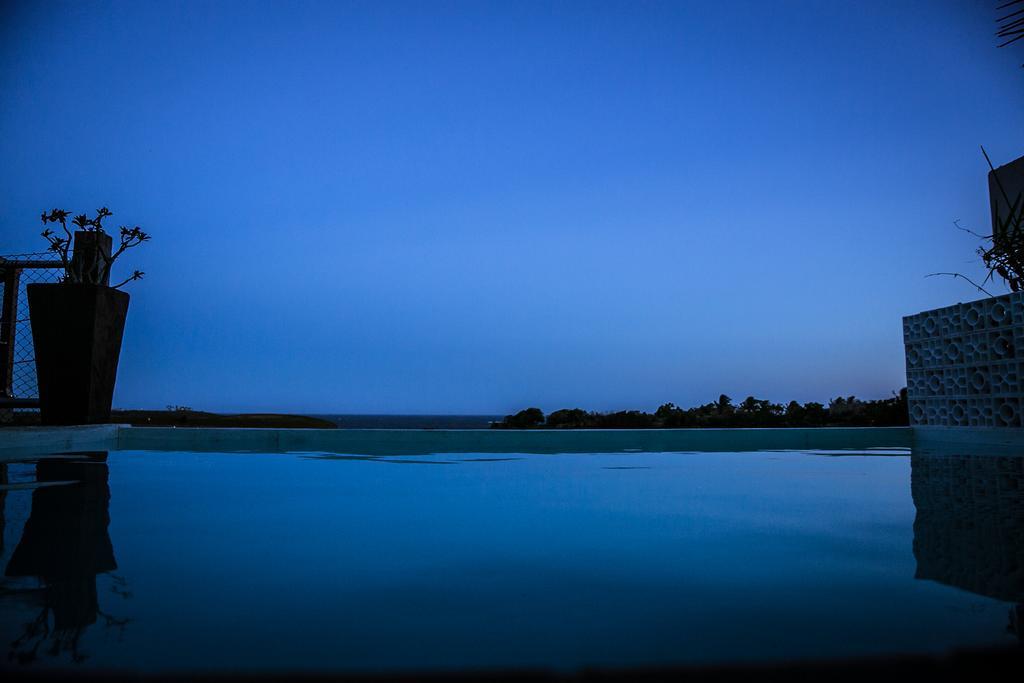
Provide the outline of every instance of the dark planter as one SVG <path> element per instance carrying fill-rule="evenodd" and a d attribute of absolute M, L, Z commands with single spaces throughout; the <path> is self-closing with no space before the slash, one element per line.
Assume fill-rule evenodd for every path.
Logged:
<path fill-rule="evenodd" d="M 48 425 L 64 425 L 101 423 L 109 421 L 124 326 L 130 297 L 125 293 L 105 285 L 63 284 L 30 284 L 27 288 L 36 364 L 42 423 Z"/>

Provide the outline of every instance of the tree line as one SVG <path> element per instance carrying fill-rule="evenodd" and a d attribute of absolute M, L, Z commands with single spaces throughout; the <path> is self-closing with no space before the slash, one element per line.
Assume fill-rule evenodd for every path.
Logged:
<path fill-rule="evenodd" d="M 635 410 L 604 412 L 586 411 L 578 408 L 557 410 L 547 415 L 535 407 L 522 410 L 490 425 L 496 429 L 624 429 L 669 428 L 820 427 L 836 426 L 869 427 L 908 426 L 907 391 L 905 387 L 890 398 L 877 400 L 862 400 L 853 396 L 832 398 L 827 406 L 817 402 L 800 403 L 794 400 L 785 405 L 749 396 L 737 405 L 729 396 L 722 394 L 717 401 L 686 409 L 681 408 L 672 403 L 663 404 L 653 413 Z"/>

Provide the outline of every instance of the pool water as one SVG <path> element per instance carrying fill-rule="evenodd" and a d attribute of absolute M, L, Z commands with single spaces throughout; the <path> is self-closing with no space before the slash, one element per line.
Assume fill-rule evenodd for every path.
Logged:
<path fill-rule="evenodd" d="M 814 452 L 361 455 L 115 451 L 36 458 L 2 465 L 3 542 L 0 551 L 0 641 L 9 667 L 78 667 L 150 672 L 303 670 L 340 672 L 645 666 L 806 659 L 947 651 L 1017 643 L 1024 599 L 1024 457 L 917 454 L 894 450 Z"/>

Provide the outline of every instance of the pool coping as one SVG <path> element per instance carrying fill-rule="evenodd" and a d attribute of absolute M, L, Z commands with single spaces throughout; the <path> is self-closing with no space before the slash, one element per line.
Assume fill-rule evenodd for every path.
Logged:
<path fill-rule="evenodd" d="M 51 427 L 5 427 L 0 430 L 0 461 L 12 459 L 45 451 L 53 452 L 107 450 L 116 448 L 122 429 L 131 427 L 129 425 L 113 424 Z"/>
<path fill-rule="evenodd" d="M 728 451 L 909 447 L 913 439 L 909 427 L 874 428 L 754 429 L 531 430 L 387 429 L 325 429 L 133 427 L 129 425 L 114 424 L 73 427 L 20 427 L 0 429 L 0 460 L 46 451 L 135 450 L 210 452 L 320 452 L 403 455 L 449 452 L 527 452 L 534 453 Z"/>
<path fill-rule="evenodd" d="M 858 428 L 797 429 L 555 430 L 434 430 L 345 429 L 329 430 L 283 429 L 229 429 L 132 428 L 120 431 L 119 442 L 121 449 L 238 452 L 329 452 L 365 455 L 405 455 L 443 453 L 553 453 L 721 451 L 859 448 L 909 446 L 911 442 L 909 429 L 887 428 L 883 430 Z"/>
<path fill-rule="evenodd" d="M 964 448 L 970 446 L 992 446 L 1024 452 L 1024 429 L 917 427 L 857 427 L 789 428 L 542 430 L 449 429 L 325 429 L 135 427 L 122 424 L 61 427 L 13 427 L 0 429 L 0 461 L 46 451 L 137 450 L 203 452 L 256 452 L 271 453 L 316 452 L 379 455 L 401 455 L 480 452 L 489 453 L 686 452 L 724 452 L 780 450 L 836 450 L 925 447 L 930 448 Z"/>

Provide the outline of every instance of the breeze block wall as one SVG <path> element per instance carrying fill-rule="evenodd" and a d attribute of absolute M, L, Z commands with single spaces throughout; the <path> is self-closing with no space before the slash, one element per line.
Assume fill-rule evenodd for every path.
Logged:
<path fill-rule="evenodd" d="M 914 426 L 976 427 L 1024 427 L 1024 291 L 923 312 L 903 319 L 910 424 Z"/>

